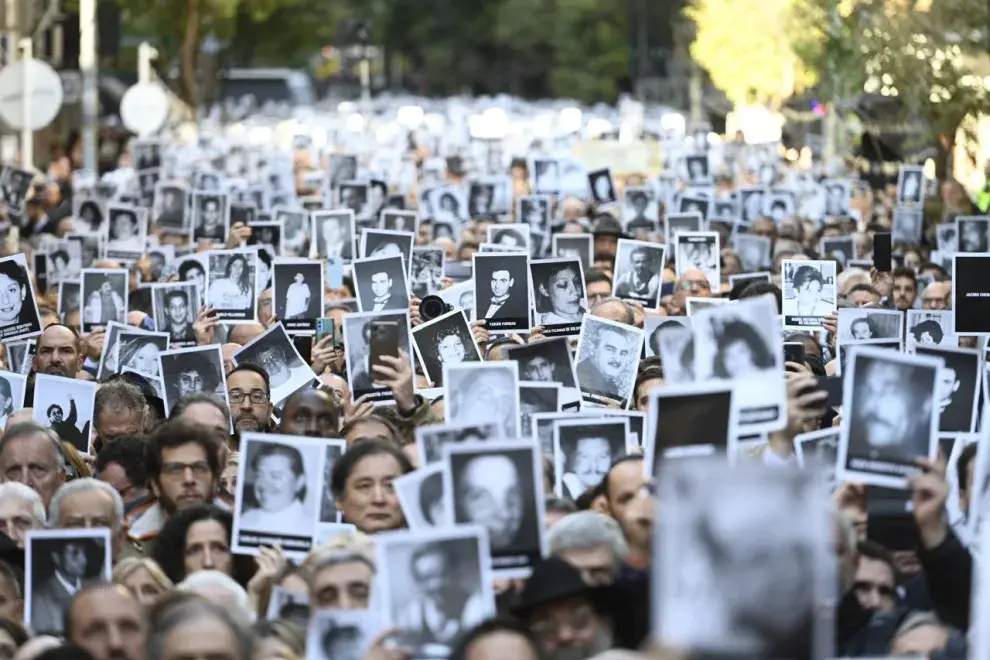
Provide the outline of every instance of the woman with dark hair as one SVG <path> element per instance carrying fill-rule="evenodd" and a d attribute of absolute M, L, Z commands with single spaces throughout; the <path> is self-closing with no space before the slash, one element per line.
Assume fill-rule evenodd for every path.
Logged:
<path fill-rule="evenodd" d="M 720 333 L 716 333 L 718 340 L 716 352 L 713 361 L 713 374 L 716 378 L 730 380 L 741 378 L 774 367 L 775 360 L 764 340 L 753 326 L 741 320 L 732 320 L 722 325 Z"/>
<path fill-rule="evenodd" d="M 250 278 L 250 271 L 245 257 L 240 254 L 234 254 L 225 265 L 224 277 L 210 283 L 208 295 L 210 300 L 209 304 L 217 309 L 230 310 L 237 310 L 250 309 L 255 294 Z"/>
<path fill-rule="evenodd" d="M 14 259 L 0 261 L 0 327 L 16 325 L 33 322 L 33 325 L 38 325 L 37 317 L 34 309 L 33 300 L 29 297 L 32 293 L 30 281 L 26 270 L 20 267 Z"/>
<path fill-rule="evenodd" d="M 164 525 L 158 535 L 151 554 L 170 580 L 177 585 L 190 574 L 202 570 L 216 570 L 231 576 L 242 586 L 246 586 L 254 571 L 253 558 L 241 555 L 233 556 L 230 549 L 233 522 L 231 513 L 214 505 L 203 504 L 175 512 Z"/>
<path fill-rule="evenodd" d="M 178 268 L 178 276 L 181 281 L 186 282 L 192 282 L 196 284 L 198 293 L 198 298 L 201 302 L 206 300 L 205 294 L 206 272 L 202 264 L 197 259 L 187 259 L 180 264 Z"/>
<path fill-rule="evenodd" d="M 824 278 L 818 269 L 809 265 L 803 265 L 797 268 L 793 276 L 793 288 L 796 298 L 794 315 L 800 317 L 826 317 L 833 311 L 832 307 L 823 301 L 821 297 L 824 286 Z"/>
<path fill-rule="evenodd" d="M 544 276 L 535 286 L 536 325 L 543 326 L 558 324 L 567 324 L 580 323 L 585 313 L 583 286 L 578 265 L 573 262 L 563 262 L 547 265 Z"/>
<path fill-rule="evenodd" d="M 10 383 L 6 378 L 0 377 L 0 429 L 5 428 L 8 416 L 13 412 L 13 398 Z"/>
<path fill-rule="evenodd" d="M 401 449 L 389 442 L 376 439 L 371 439 L 352 445 L 334 464 L 331 475 L 331 487 L 337 508 L 342 513 L 344 521 L 355 525 L 358 530 L 367 534 L 398 529 L 405 527 L 405 520 L 392 484 L 393 479 L 413 471 L 413 467 Z"/>
<path fill-rule="evenodd" d="M 252 476 L 244 486 L 245 508 L 241 516 L 241 526 L 245 529 L 263 531 L 267 533 L 289 535 L 311 528 L 314 517 L 313 512 L 306 510 L 307 476 L 302 455 L 296 447 L 283 443 L 266 442 L 260 446 L 251 463 Z"/>

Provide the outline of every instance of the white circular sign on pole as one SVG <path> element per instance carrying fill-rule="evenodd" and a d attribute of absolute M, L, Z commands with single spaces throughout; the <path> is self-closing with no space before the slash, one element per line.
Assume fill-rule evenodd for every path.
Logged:
<path fill-rule="evenodd" d="M 53 68 L 45 62 L 34 59 L 19 61 L 0 70 L 0 115 L 13 128 L 19 130 L 39 130 L 46 127 L 55 119 L 63 102 L 63 90 L 61 78 Z M 30 116 L 26 121 L 23 115 L 25 69 L 30 81 Z"/>
<path fill-rule="evenodd" d="M 169 100 L 165 91 L 158 82 L 136 83 L 126 91 L 122 99 L 120 109 L 121 119 L 126 128 L 140 136 L 150 135 L 160 129 L 166 122 L 169 112 Z"/>

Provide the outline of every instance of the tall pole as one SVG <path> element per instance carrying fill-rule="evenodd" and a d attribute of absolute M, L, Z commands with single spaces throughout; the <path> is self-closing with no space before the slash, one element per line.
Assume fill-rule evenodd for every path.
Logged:
<path fill-rule="evenodd" d="M 21 164 L 24 169 L 33 169 L 34 143 L 33 129 L 31 127 L 33 83 L 29 69 L 33 60 L 33 41 L 30 37 L 21 39 L 18 45 L 22 52 L 22 118 L 21 141 Z"/>
<path fill-rule="evenodd" d="M 19 23 L 20 19 L 19 8 L 20 0 L 6 0 L 4 4 L 6 30 L 6 43 L 5 64 L 10 65 L 17 61 L 18 55 L 17 51 L 19 46 L 20 36 Z"/>
<path fill-rule="evenodd" d="M 82 74 L 82 127 L 81 136 L 83 168 L 93 176 L 98 177 L 99 173 L 97 154 L 98 90 L 96 11 L 96 0 L 79 0 L 80 40 L 79 66 Z"/>
<path fill-rule="evenodd" d="M 138 48 L 138 83 L 142 84 L 152 82 L 152 61 L 158 57 L 158 51 L 146 42 L 142 42 Z"/>

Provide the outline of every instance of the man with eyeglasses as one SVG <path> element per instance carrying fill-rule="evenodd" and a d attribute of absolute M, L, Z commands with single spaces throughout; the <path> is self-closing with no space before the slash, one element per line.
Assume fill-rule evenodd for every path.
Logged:
<path fill-rule="evenodd" d="M 265 370 L 251 363 L 243 363 L 234 368 L 227 377 L 228 399 L 235 429 L 239 432 L 263 432 L 268 430 L 271 422 L 272 405 L 270 400 L 269 379 Z"/>
<path fill-rule="evenodd" d="M 157 427 L 147 441 L 146 465 L 150 488 L 157 500 L 132 512 L 126 519 L 127 544 L 121 556 L 148 556 L 153 543 L 164 525 L 177 511 L 208 502 L 229 510 L 229 504 L 217 496 L 221 466 L 215 439 L 205 428 L 178 420 L 170 420 Z"/>

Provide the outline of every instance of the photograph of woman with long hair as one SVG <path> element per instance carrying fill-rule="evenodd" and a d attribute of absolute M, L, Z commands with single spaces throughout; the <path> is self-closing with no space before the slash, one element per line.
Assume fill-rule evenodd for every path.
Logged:
<path fill-rule="evenodd" d="M 209 305 L 217 309 L 232 310 L 242 310 L 251 308 L 255 293 L 255 288 L 251 270 L 244 255 L 236 254 L 229 258 L 224 268 L 224 276 L 210 282 L 208 291 Z"/>
<path fill-rule="evenodd" d="M 130 339 L 121 338 L 119 350 L 119 361 L 120 369 L 129 368 L 134 370 L 141 374 L 157 377 L 159 376 L 159 369 L 158 354 L 162 349 L 159 344 L 164 343 L 163 339 L 147 336 L 149 337 L 134 337 Z"/>

